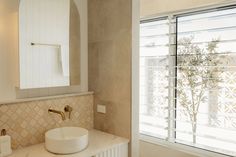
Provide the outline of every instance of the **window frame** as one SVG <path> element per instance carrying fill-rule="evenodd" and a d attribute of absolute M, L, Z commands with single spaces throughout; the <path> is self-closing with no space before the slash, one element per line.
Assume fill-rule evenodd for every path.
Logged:
<path fill-rule="evenodd" d="M 141 141 L 150 143 L 155 144 L 166 147 L 186 153 L 202 157 L 235 157 L 230 155 L 201 148 L 181 143 L 176 142 L 175 140 L 176 136 L 176 132 L 172 129 L 168 129 L 168 137 L 165 139 L 160 138 L 151 136 L 152 135 L 143 134 L 139 132 L 140 138 Z M 174 52 L 176 56 L 177 56 L 177 50 L 178 46 L 177 45 L 178 35 L 177 31 L 178 27 L 178 20 L 177 22 L 178 17 L 180 17 L 188 15 L 194 15 L 200 13 L 204 13 L 222 10 L 225 9 L 236 8 L 236 2 L 229 2 L 227 3 L 222 3 L 217 5 L 213 5 L 209 6 L 196 8 L 192 9 L 184 10 L 173 12 L 168 12 L 163 14 L 157 15 L 152 15 L 151 17 L 141 18 L 140 23 L 152 22 L 153 21 L 166 19 L 171 20 L 176 20 L 174 33 L 175 43 L 175 50 Z M 176 122 L 172 119 L 176 117 L 176 113 L 169 113 L 172 111 L 169 111 L 168 117 L 173 117 L 168 119 L 168 127 L 176 127 Z M 175 98 L 177 93 L 175 88 L 174 99 L 175 100 L 170 100 L 174 102 L 175 108 L 177 104 Z M 175 56 L 175 61 L 170 63 L 175 65 L 175 67 L 177 63 L 177 57 L 176 58 Z M 177 67 L 176 67 L 174 75 L 177 76 Z M 169 41 L 172 41 L 171 36 L 169 36 Z M 169 50 L 170 55 L 173 51 L 174 50 Z M 177 81 L 177 77 L 176 76 L 175 82 L 176 85 Z M 171 32 L 171 24 L 169 27 Z M 173 137 L 174 135 L 174 139 L 173 141 Z M 171 49 L 171 47 L 168 48 Z"/>

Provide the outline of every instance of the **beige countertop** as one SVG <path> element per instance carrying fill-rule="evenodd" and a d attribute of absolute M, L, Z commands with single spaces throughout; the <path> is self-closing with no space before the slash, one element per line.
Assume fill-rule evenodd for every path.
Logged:
<path fill-rule="evenodd" d="M 118 145 L 126 144 L 130 141 L 127 139 L 123 138 L 106 133 L 96 130 L 90 130 L 89 133 L 89 143 L 88 147 L 84 150 L 80 152 L 74 154 L 64 155 L 59 155 L 51 153 L 48 152 L 45 148 L 43 143 L 31 146 L 13 151 L 12 155 L 8 156 L 11 157 L 90 157 L 95 155 L 108 149 Z"/>

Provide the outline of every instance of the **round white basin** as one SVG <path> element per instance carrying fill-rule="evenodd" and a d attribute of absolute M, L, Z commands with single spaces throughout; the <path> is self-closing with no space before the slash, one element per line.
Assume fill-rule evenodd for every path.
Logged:
<path fill-rule="evenodd" d="M 53 153 L 60 154 L 70 154 L 78 152 L 86 148 L 88 144 L 88 130 L 84 129 L 85 128 L 73 127 L 61 127 L 63 128 L 58 128 L 50 130 L 45 133 L 45 146 L 48 151 Z"/>

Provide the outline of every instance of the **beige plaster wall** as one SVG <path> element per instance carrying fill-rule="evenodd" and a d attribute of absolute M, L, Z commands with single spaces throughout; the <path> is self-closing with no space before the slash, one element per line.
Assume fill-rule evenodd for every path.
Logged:
<path fill-rule="evenodd" d="M 131 0 L 89 0 L 88 3 L 89 49 L 89 90 L 94 91 L 95 93 L 95 102 L 94 109 L 96 112 L 96 105 L 101 104 L 106 105 L 107 113 L 105 114 L 94 112 L 94 120 L 95 128 L 101 130 L 121 136 L 130 138 L 131 116 L 131 45 Z"/>
<path fill-rule="evenodd" d="M 140 141 L 140 157 L 197 157 L 183 152 L 174 150 L 163 146 L 156 145 L 142 141 Z"/>
<path fill-rule="evenodd" d="M 234 0 L 140 0 L 140 11 L 141 17 L 143 17 L 155 14 L 166 12 L 178 11 L 180 10 L 194 8 L 203 6 L 216 4 L 224 2 L 230 2 Z"/>
<path fill-rule="evenodd" d="M 0 0 L 0 100 L 4 100 L 11 99 L 15 98 L 15 87 L 17 86 L 18 78 L 18 5 L 19 1 L 17 0 Z"/>

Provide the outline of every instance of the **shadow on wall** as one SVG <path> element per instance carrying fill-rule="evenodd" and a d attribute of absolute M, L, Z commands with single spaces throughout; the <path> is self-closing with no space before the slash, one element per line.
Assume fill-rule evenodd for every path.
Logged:
<path fill-rule="evenodd" d="M 70 3 L 70 40 L 69 44 L 70 43 L 69 47 L 70 51 L 70 85 L 80 85 L 80 46 L 81 48 L 80 41 L 80 16 L 79 11 L 74 1 L 75 0 L 71 0 Z"/>

